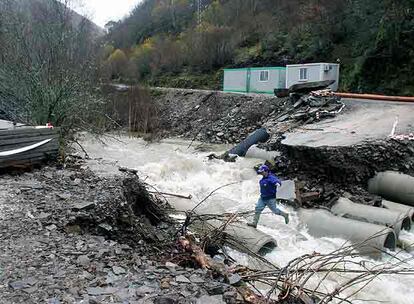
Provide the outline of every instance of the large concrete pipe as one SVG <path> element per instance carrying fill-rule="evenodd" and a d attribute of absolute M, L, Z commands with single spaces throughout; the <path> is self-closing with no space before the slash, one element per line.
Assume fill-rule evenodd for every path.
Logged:
<path fill-rule="evenodd" d="M 369 180 L 368 187 L 369 192 L 379 195 L 388 200 L 406 205 L 414 206 L 414 177 L 397 172 L 391 171 L 388 171 L 379 173 L 373 178 Z"/>
<path fill-rule="evenodd" d="M 239 223 L 232 223 L 227 226 L 224 232 L 228 234 L 232 239 L 236 240 L 250 251 L 258 254 L 263 255 L 271 251 L 278 246 L 275 239 L 268 235 L 254 228 L 247 226 L 247 224 Z M 170 204 L 178 211 L 185 212 L 193 209 L 196 205 L 193 201 L 179 199 L 170 200 Z M 202 232 L 208 232 L 213 229 L 220 227 L 224 223 L 219 220 L 209 220 L 204 223 L 196 223 L 194 226 L 197 231 Z M 227 245 L 232 246 L 231 240 Z M 209 212 L 209 214 L 214 214 L 214 212 Z"/>
<path fill-rule="evenodd" d="M 316 237 L 337 237 L 346 239 L 354 243 L 358 244 L 358 250 L 362 253 L 379 259 L 385 248 L 394 250 L 396 246 L 396 236 L 393 230 L 384 226 L 362 222 L 346 218 L 336 216 L 326 210 L 315 209 L 311 210 L 307 209 L 300 209 L 299 214 L 300 220 L 307 225 L 309 233 Z"/>
<path fill-rule="evenodd" d="M 228 245 L 233 247 L 232 244 L 235 240 L 238 244 L 236 245 L 244 247 L 250 251 L 256 253 L 260 255 L 264 255 L 270 252 L 277 247 L 276 241 L 268 235 L 254 228 L 250 227 L 245 224 L 241 223 L 233 223 L 226 226 L 226 228 L 222 231 L 231 237 L 232 240 L 228 240 Z M 204 226 L 203 230 L 207 229 L 206 233 L 210 230 L 220 228 L 223 224 L 223 222 L 219 220 L 208 220 Z"/>
<path fill-rule="evenodd" d="M 334 214 L 339 216 L 353 219 L 366 222 L 380 225 L 384 225 L 388 227 L 393 228 L 397 237 L 402 229 L 407 230 L 411 230 L 411 222 L 410 218 L 406 212 L 402 212 L 393 210 L 360 204 L 355 203 L 350 200 L 346 198 L 340 198 L 331 209 Z"/>
<path fill-rule="evenodd" d="M 229 152 L 231 154 L 235 154 L 239 156 L 245 156 L 248 150 L 251 146 L 260 142 L 265 142 L 271 137 L 268 133 L 265 128 L 261 128 L 257 130 L 236 146 L 232 148 Z"/>
<path fill-rule="evenodd" d="M 382 200 L 382 206 L 386 208 L 386 209 L 393 210 L 405 213 L 410 217 L 412 224 L 414 221 L 414 208 L 406 205 L 400 204 L 386 200 Z"/>
<path fill-rule="evenodd" d="M 276 151 L 267 151 L 263 149 L 257 147 L 257 145 L 252 145 L 248 150 L 246 153 L 245 157 L 248 158 L 254 158 L 264 160 L 273 160 L 278 156 L 280 156 L 280 153 Z"/>

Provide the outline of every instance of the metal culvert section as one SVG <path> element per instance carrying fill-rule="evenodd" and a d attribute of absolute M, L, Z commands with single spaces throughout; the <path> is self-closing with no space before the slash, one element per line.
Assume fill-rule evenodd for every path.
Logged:
<path fill-rule="evenodd" d="M 261 128 L 257 130 L 254 133 L 249 136 L 239 144 L 231 149 L 229 152 L 231 154 L 235 154 L 244 157 L 251 146 L 260 142 L 265 142 L 271 137 L 265 128 Z"/>

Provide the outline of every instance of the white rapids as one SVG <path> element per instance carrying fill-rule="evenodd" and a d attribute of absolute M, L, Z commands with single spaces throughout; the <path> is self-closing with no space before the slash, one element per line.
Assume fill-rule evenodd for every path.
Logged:
<path fill-rule="evenodd" d="M 141 139 L 122 137 L 118 140 L 114 139 L 105 139 L 105 144 L 87 137 L 81 142 L 91 158 L 87 165 L 97 173 L 106 175 L 119 174 L 118 167 L 122 166 L 138 170 L 140 178 L 145 180 L 160 191 L 187 195 L 191 194 L 193 202 L 199 202 L 216 188 L 234 182 L 239 183 L 224 188 L 213 194 L 200 208 L 211 213 L 216 213 L 240 211 L 252 211 L 259 194 L 258 181 L 260 177 L 252 169 L 260 160 L 239 158 L 235 163 L 226 163 L 220 160 L 208 160 L 206 156 L 212 152 L 219 152 L 225 150 L 226 146 L 203 146 L 205 152 L 200 152 L 195 149 L 196 143 L 188 149 L 189 142 L 181 140 L 165 140 L 159 143 L 147 144 Z M 262 215 L 258 228 L 276 239 L 279 246 L 265 257 L 276 265 L 282 267 L 295 258 L 312 252 L 328 253 L 341 247 L 345 241 L 340 239 L 324 238 L 314 238 L 307 233 L 306 228 L 301 224 L 295 211 L 288 206 L 280 206 L 291 214 L 290 224 L 285 226 L 283 218 L 268 213 Z M 410 304 L 414 303 L 414 276 L 406 275 L 386 275 L 375 279 L 371 284 L 352 298 L 352 303 L 383 303 Z M 332 291 L 341 283 L 345 282 L 349 277 L 341 275 L 330 275 L 320 287 L 320 291 Z M 403 251 L 398 254 L 399 259 L 412 259 L 400 267 L 414 268 L 414 254 Z M 232 251 L 240 263 L 249 263 L 247 257 L 239 253 Z M 414 231 L 403 233 L 403 239 L 414 242 Z M 363 285 L 358 285 L 347 290 L 343 296 L 351 295 Z M 379 265 L 390 260 L 385 253 L 382 261 L 369 261 L 375 265 Z M 185 200 L 169 198 L 172 203 L 186 204 Z M 310 287 L 318 282 L 309 281 Z"/>

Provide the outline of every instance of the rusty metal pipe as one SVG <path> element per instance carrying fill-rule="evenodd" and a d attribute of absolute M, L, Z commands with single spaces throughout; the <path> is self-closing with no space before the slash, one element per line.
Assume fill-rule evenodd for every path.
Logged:
<path fill-rule="evenodd" d="M 344 98 L 362 99 L 375 100 L 391 101 L 402 102 L 410 102 L 414 103 L 414 97 L 404 96 L 389 96 L 385 95 L 367 94 L 348 93 L 344 93 L 336 92 L 334 94 L 339 97 Z"/>

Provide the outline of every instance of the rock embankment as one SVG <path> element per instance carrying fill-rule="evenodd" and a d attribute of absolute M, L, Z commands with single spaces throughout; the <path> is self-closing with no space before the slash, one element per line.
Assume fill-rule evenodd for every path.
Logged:
<path fill-rule="evenodd" d="M 281 134 L 296 127 L 329 117 L 336 116 L 345 106 L 334 96 L 329 94 L 324 96 L 301 94 L 295 94 L 290 97 L 279 98 L 270 95 L 248 94 L 235 94 L 212 91 L 164 89 L 162 90 L 153 90 L 154 101 L 159 105 L 160 121 L 160 128 L 170 136 L 179 136 L 204 142 L 215 143 L 237 143 L 241 141 L 258 128 L 265 127 L 273 137 L 273 142 L 278 140 Z"/>
<path fill-rule="evenodd" d="M 273 96 L 263 95 L 251 95 L 233 94 L 211 91 L 181 90 L 165 90 L 156 92 L 154 99 L 161 105 L 160 114 L 161 128 L 168 131 L 169 135 L 182 136 L 186 138 L 199 140 L 203 142 L 218 143 L 234 143 L 239 142 L 245 138 L 250 133 L 259 128 L 271 117 L 282 111 L 287 99 L 280 99 Z"/>
<path fill-rule="evenodd" d="M 238 298 L 234 288 L 228 284 L 214 280 L 208 270 L 181 267 L 169 259 L 169 252 L 174 248 L 171 243 L 178 228 L 174 223 L 170 223 L 162 212 L 148 202 L 147 192 L 133 178 L 106 178 L 98 177 L 88 170 L 57 170 L 53 168 L 44 169 L 16 176 L 1 175 L 0 192 L 0 237 L 2 248 L 0 255 L 0 303 L 199 303 L 235 303 Z"/>

